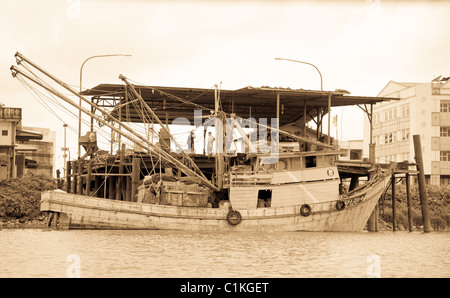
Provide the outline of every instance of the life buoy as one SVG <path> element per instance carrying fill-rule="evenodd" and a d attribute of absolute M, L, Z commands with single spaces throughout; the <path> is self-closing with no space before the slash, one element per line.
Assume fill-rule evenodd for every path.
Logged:
<path fill-rule="evenodd" d="M 344 209 L 345 207 L 346 206 L 344 201 L 340 200 L 336 202 L 336 209 L 340 211 Z"/>
<path fill-rule="evenodd" d="M 230 210 L 227 215 L 227 220 L 229 224 L 234 226 L 239 224 L 240 223 L 242 219 L 241 215 L 238 211 L 234 210 Z"/>
<path fill-rule="evenodd" d="M 311 210 L 312 210 L 310 205 L 306 204 L 303 204 L 300 209 L 301 216 L 302 215 L 306 217 L 310 215 L 311 214 Z"/>

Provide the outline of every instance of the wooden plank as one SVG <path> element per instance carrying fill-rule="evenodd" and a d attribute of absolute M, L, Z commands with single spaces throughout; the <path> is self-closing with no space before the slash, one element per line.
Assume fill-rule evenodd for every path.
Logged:
<path fill-rule="evenodd" d="M 287 206 L 307 204 L 312 204 L 320 202 L 325 202 L 339 199 L 339 180 L 329 180 L 331 181 L 300 183 L 277 186 L 272 187 L 272 198 L 271 205 L 272 207 Z"/>
<path fill-rule="evenodd" d="M 258 192 L 259 188 L 255 187 L 231 187 L 230 190 L 230 201 L 233 208 L 234 209 L 245 209 L 256 208 L 257 204 L 257 200 Z"/>

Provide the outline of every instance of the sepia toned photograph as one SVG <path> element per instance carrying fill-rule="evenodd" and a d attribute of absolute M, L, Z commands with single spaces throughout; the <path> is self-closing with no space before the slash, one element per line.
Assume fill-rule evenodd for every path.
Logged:
<path fill-rule="evenodd" d="M 130 0 L 0 0 L 0 248 L 0 278 L 148 278 L 155 290 L 164 288 L 171 296 L 200 295 L 270 295 L 294 289 L 298 278 L 450 278 L 450 78 L 449 1 L 403 1 L 369 0 L 340 1 L 274 0 Z"/>

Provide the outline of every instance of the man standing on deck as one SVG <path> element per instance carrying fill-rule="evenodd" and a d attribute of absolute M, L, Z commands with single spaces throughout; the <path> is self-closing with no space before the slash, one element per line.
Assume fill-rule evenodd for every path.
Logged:
<path fill-rule="evenodd" d="M 195 134 L 193 129 L 190 133 L 190 134 L 187 141 L 188 149 L 190 149 L 190 152 L 193 153 L 194 153 L 194 144 Z"/>
<path fill-rule="evenodd" d="M 208 132 L 207 149 L 207 153 L 209 158 L 211 155 L 213 150 L 213 146 L 215 139 L 212 135 L 212 133 L 210 132 Z"/>

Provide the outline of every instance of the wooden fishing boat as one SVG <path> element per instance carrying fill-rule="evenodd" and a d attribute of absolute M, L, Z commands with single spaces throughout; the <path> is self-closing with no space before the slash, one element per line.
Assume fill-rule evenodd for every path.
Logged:
<path fill-rule="evenodd" d="M 216 145 L 211 168 L 213 173 L 207 176 L 204 169 L 194 158 L 183 149 L 160 119 L 161 96 L 178 100 L 184 105 L 191 104 L 194 99 L 204 96 L 209 90 L 194 90 L 190 88 L 174 88 L 173 92 L 185 92 L 194 98 L 186 100 L 186 96 L 177 96 L 159 88 L 152 87 L 147 101 L 124 76 L 119 77 L 126 84 L 119 87 L 123 95 L 115 109 L 108 111 L 36 65 L 18 52 L 16 56 L 18 63 L 26 62 L 81 99 L 93 109 L 86 109 L 44 82 L 12 65 L 13 76 L 22 76 L 43 88 L 133 143 L 141 152 L 133 151 L 127 162 L 126 149 L 122 149 L 113 162 L 105 161 L 102 169 L 93 169 L 91 164 L 97 164 L 101 157 L 93 130 L 80 141 L 87 152 L 80 160 L 67 164 L 66 191 L 59 190 L 44 192 L 41 199 L 41 211 L 49 213 L 48 226 L 71 229 L 163 229 L 203 231 L 362 231 L 378 200 L 389 183 L 392 169 L 382 169 L 372 162 L 367 174 L 368 180 L 360 186 L 345 187 L 336 163 L 343 152 L 332 146 L 329 138 L 323 143 L 318 128 L 313 137 L 307 135 L 307 118 L 311 119 L 315 114 L 317 126 L 321 125 L 325 109 L 320 107 L 320 100 L 328 104 L 328 116 L 333 95 L 347 106 L 349 100 L 364 100 L 371 104 L 384 99 L 364 98 L 351 98 L 338 92 L 316 92 L 271 88 L 245 88 L 226 93 L 232 98 L 239 97 L 247 96 L 255 102 L 268 99 L 275 94 L 277 102 L 277 122 L 266 128 L 270 129 L 270 149 L 252 141 L 243 129 L 235 113 L 224 113 L 218 88 L 213 91 L 214 110 L 210 110 L 210 116 L 214 122 Z M 280 94 L 286 94 L 286 104 L 303 102 L 303 113 L 301 119 L 303 134 L 297 134 L 278 128 L 280 117 Z M 141 123 L 155 123 L 161 127 L 158 144 L 153 143 L 149 137 L 137 133 L 127 122 L 121 121 L 121 107 L 127 106 L 127 111 L 133 103 L 135 115 L 143 117 Z M 238 130 L 245 149 L 242 153 L 228 152 L 229 138 L 228 131 Z M 148 157 L 153 168 L 144 174 L 139 166 L 142 153 Z M 298 145 L 298 149 L 293 150 L 294 146 L 279 146 L 278 134 L 283 134 L 294 145 Z M 307 96 L 315 106 L 308 111 L 306 101 Z M 170 141 L 176 145 L 176 153 L 171 150 Z M 299 115 L 286 108 L 286 114 Z M 163 99 L 163 111 L 167 102 Z M 107 90 L 108 97 L 114 93 Z M 75 170 L 71 175 L 70 168 Z M 156 107 L 151 106 L 156 101 Z"/>
<path fill-rule="evenodd" d="M 233 207 L 233 204 L 223 204 L 219 208 L 179 206 L 154 204 L 120 201 L 72 194 L 59 191 L 50 191 L 43 193 L 41 203 L 41 211 L 50 212 L 49 225 L 65 229 L 154 229 L 229 231 L 362 231 L 379 198 L 389 183 L 390 174 L 378 173 L 366 186 L 344 196 L 331 195 L 332 199 L 315 201 L 313 193 L 309 189 L 320 189 L 319 182 L 315 181 L 295 183 L 289 187 L 278 185 L 272 187 L 272 193 L 280 192 L 280 197 L 274 196 L 273 203 L 278 202 L 279 206 L 263 207 Z M 231 202 L 238 200 L 241 205 L 256 205 L 256 197 L 252 198 L 250 194 L 256 194 L 262 188 L 266 191 L 270 185 L 259 185 L 254 187 L 244 186 L 230 188 L 231 193 L 240 192 L 239 196 L 230 196 Z M 304 201 L 299 204 L 289 205 L 291 200 Z M 300 192 L 308 194 L 306 197 L 299 194 L 291 195 Z"/>
<path fill-rule="evenodd" d="M 337 166 L 328 165 L 311 169 L 287 170 L 258 173 L 248 173 L 238 169 L 229 173 L 229 200 L 220 200 L 218 208 L 212 208 L 203 202 L 202 206 L 192 206 L 184 202 L 196 200 L 188 197 L 193 195 L 208 196 L 207 189 L 199 186 L 202 191 L 189 193 L 185 188 L 181 187 L 181 200 L 171 204 L 132 202 L 120 201 L 72 194 L 61 191 L 49 191 L 42 194 L 41 210 L 50 212 L 49 224 L 59 228 L 80 229 L 155 229 L 231 231 L 362 231 L 378 200 L 389 183 L 391 171 L 379 168 L 374 171 L 369 181 L 364 185 L 344 195 L 339 193 L 339 179 Z M 297 155 L 290 155 L 291 161 L 302 158 Z M 180 195 L 174 188 L 171 194 Z"/>

